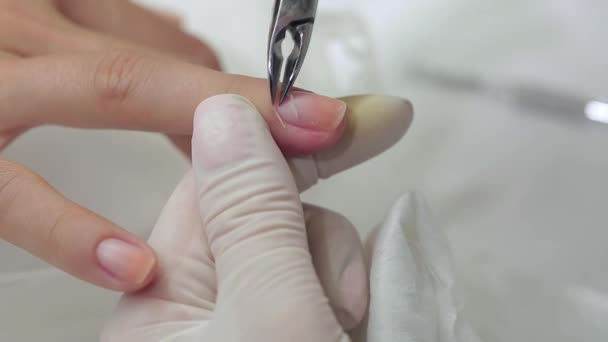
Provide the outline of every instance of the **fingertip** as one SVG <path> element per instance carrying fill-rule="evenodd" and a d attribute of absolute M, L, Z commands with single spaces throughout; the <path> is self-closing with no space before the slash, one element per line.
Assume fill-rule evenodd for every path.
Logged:
<path fill-rule="evenodd" d="M 354 123 L 351 128 L 362 136 L 371 140 L 375 140 L 376 144 L 386 148 L 397 142 L 406 132 L 410 127 L 413 117 L 413 108 L 412 103 L 408 100 L 400 97 L 379 95 L 364 95 L 347 97 L 342 99 L 347 103 L 349 111 L 349 116 Z"/>
<path fill-rule="evenodd" d="M 0 161 L 0 183 L 6 183 L 0 198 L 0 225 L 0 238 L 21 248 L 74 276 L 92 284 L 109 289 L 123 291 L 142 287 L 153 278 L 156 265 L 155 252 L 140 239 L 104 218 L 86 209 L 67 199 L 42 178 L 23 166 L 6 161 Z"/>
<path fill-rule="evenodd" d="M 195 110 L 192 146 L 193 166 L 199 170 L 211 170 L 246 157 L 251 148 L 250 144 L 253 143 L 252 135 L 263 134 L 267 129 L 260 115 L 253 104 L 242 96 L 230 94 L 223 94 L 210 97 L 199 104 Z"/>
<path fill-rule="evenodd" d="M 341 100 L 316 94 L 300 89 L 294 89 L 281 106 L 273 106 L 268 90 L 267 81 L 262 79 L 219 73 L 215 73 L 216 84 L 221 84 L 232 93 L 243 95 L 253 103 L 264 119 L 276 143 L 284 154 L 290 156 L 308 154 L 321 151 L 326 149 L 340 139 L 346 126 L 346 104 Z"/>
<path fill-rule="evenodd" d="M 241 112 L 255 110 L 255 105 L 246 98 L 240 95 L 232 94 L 221 94 L 217 95 L 211 96 L 199 103 L 195 110 L 194 121 L 195 133 L 198 127 L 202 124 L 203 120 L 215 120 L 222 119 L 226 115 L 242 115 Z"/>
<path fill-rule="evenodd" d="M 367 311 L 369 296 L 369 290 L 367 272 L 365 264 L 362 255 L 355 255 L 351 261 L 343 271 L 340 278 L 340 285 L 342 298 L 342 302 L 344 306 L 337 314 L 343 328 L 347 331 L 354 329 L 363 319 Z"/>
<path fill-rule="evenodd" d="M 98 244 L 95 251 L 97 262 L 107 276 L 108 283 L 108 287 L 127 292 L 139 290 L 149 284 L 155 276 L 157 267 L 157 260 L 155 254 L 150 247 L 134 238 L 130 237 L 111 237 L 103 240 Z"/>
<path fill-rule="evenodd" d="M 347 218 L 333 211 L 310 205 L 305 205 L 306 223 L 310 249 L 315 267 L 336 316 L 343 328 L 348 331 L 356 327 L 362 320 L 367 310 L 369 295 L 368 279 L 362 244 L 357 231 Z"/>
<path fill-rule="evenodd" d="M 389 96 L 365 95 L 342 98 L 348 105 L 348 124 L 342 137 L 333 147 L 317 153 L 316 158 L 318 162 L 319 176 L 324 179 L 339 172 L 366 161 L 384 152 L 401 140 L 410 127 L 413 117 L 413 108 L 411 102 L 401 98 Z"/>

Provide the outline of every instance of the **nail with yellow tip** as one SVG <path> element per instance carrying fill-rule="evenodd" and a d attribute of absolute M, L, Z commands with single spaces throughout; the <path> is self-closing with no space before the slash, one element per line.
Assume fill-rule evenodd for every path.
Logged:
<path fill-rule="evenodd" d="M 402 138 L 409 128 L 413 117 L 413 108 L 409 101 L 398 97 L 375 95 L 364 95 L 339 98 L 347 104 L 347 125 L 344 135 L 338 143 L 329 149 L 318 153 L 313 157 L 294 158 L 289 162 L 297 182 L 300 191 L 304 191 L 316 183 L 319 179 L 323 179 L 368 160 L 390 148 Z"/>

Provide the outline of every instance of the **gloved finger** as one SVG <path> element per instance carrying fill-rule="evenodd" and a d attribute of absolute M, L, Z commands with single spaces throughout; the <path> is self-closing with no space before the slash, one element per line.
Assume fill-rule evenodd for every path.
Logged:
<path fill-rule="evenodd" d="M 162 210 L 149 238 L 148 243 L 156 252 L 158 259 L 158 271 L 154 282 L 142 290 L 122 297 L 104 331 L 104 341 L 129 341 L 142 339 L 126 338 L 130 333 L 141 334 L 142 330 L 133 327 L 150 327 L 157 336 L 165 336 L 186 329 L 187 322 L 192 322 L 193 326 L 212 318 L 215 306 L 217 287 L 214 262 L 209 248 L 199 212 L 196 185 L 192 172 L 190 170 L 177 186 Z M 159 322 L 164 322 L 161 327 L 154 327 Z"/>
<path fill-rule="evenodd" d="M 12 162 L 0 160 L 0 238 L 17 246 L 61 269 L 83 280 L 105 288 L 123 291 L 133 291 L 147 285 L 155 273 L 156 259 L 152 250 L 136 237 L 103 218 L 66 199 L 41 178 L 25 168 Z"/>
<path fill-rule="evenodd" d="M 368 280 L 362 245 L 358 233 L 349 220 L 335 212 L 315 206 L 306 204 L 304 210 L 310 251 L 312 255 L 314 265 L 334 313 L 345 330 L 349 331 L 358 325 L 366 313 L 368 300 Z"/>
<path fill-rule="evenodd" d="M 145 326 L 152 322 L 163 321 L 174 321 L 178 312 L 181 319 L 194 320 L 204 320 L 212 318 L 217 292 L 217 288 L 214 264 L 198 210 L 198 202 L 193 175 L 190 171 L 179 184 L 163 209 L 147 243 L 156 251 L 159 262 L 158 274 L 154 283 L 136 294 L 123 298 L 110 323 L 113 331 L 124 331 L 133 326 Z M 335 315 L 344 329 L 348 331 L 358 325 L 366 311 L 368 296 L 368 280 L 363 255 L 362 245 L 356 230 L 346 218 L 332 211 L 311 205 L 304 205 L 304 215 L 307 229 L 308 243 L 315 269 Z"/>
<path fill-rule="evenodd" d="M 330 148 L 317 152 L 313 155 L 304 156 L 292 158 L 288 160 L 291 169 L 301 192 L 306 190 L 315 184 L 318 180 L 329 178 L 335 174 L 362 163 L 383 152 L 398 142 L 407 131 L 412 121 L 413 110 L 410 102 L 404 99 L 386 96 L 365 95 L 340 98 L 347 103 L 347 125 L 344 133 L 340 140 Z"/>
<path fill-rule="evenodd" d="M 159 262 L 158 274 L 154 283 L 136 294 L 123 298 L 110 322 L 113 331 L 124 331 L 133 326 L 147 326 L 150 322 L 165 321 L 174 321 L 177 313 L 181 319 L 192 320 L 204 320 L 212 318 L 217 292 L 217 286 L 213 260 L 198 211 L 198 202 L 193 175 L 190 171 L 179 184 L 163 209 L 148 242 L 157 254 Z M 316 272 L 333 311 L 344 330 L 348 331 L 359 324 L 367 309 L 368 293 L 368 280 L 363 255 L 362 245 L 356 230 L 346 218 L 332 211 L 311 205 L 304 205 L 304 214 L 309 247 Z"/>
<path fill-rule="evenodd" d="M 221 95 L 203 101 L 196 111 L 192 146 L 194 175 L 197 181 L 202 222 L 215 263 L 218 286 L 217 308 L 213 323 L 228 328 L 235 319 L 239 322 L 238 336 L 247 336 L 250 340 L 305 341 L 339 341 L 345 336 L 329 305 L 313 266 L 308 246 L 302 207 L 296 187 L 288 167 L 280 151 L 274 142 L 264 121 L 253 105 L 246 99 L 233 95 Z M 223 336 L 223 340 L 232 338 Z"/>
<path fill-rule="evenodd" d="M 171 53 L 186 59 L 191 62 L 199 64 L 216 70 L 220 69 L 219 61 L 212 49 L 206 44 L 182 30 L 179 26 L 154 12 L 126 0 L 108 0 L 104 1 L 90 0 L 59 0 L 61 11 L 69 18 L 86 28 L 157 50 Z"/>
<path fill-rule="evenodd" d="M 3 76 L 0 92 L 4 100 L 0 102 L 0 112 L 4 124 L 14 126 L 31 126 L 52 124 L 76 127 L 131 129 L 186 135 L 192 133 L 192 118 L 194 110 L 201 100 L 218 94 L 235 93 L 251 99 L 268 123 L 279 146 L 288 154 L 307 153 L 331 146 L 340 137 L 344 127 L 345 104 L 341 101 L 305 92 L 293 92 L 285 103 L 276 112 L 271 103 L 266 80 L 226 74 L 169 58 L 163 58 L 146 52 L 126 50 L 100 53 L 86 53 L 71 55 L 49 55 L 4 63 L 0 62 L 0 72 Z"/>

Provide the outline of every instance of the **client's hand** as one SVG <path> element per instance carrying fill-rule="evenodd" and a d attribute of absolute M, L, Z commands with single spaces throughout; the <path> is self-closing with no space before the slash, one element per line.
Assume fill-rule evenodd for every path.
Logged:
<path fill-rule="evenodd" d="M 312 206 L 302 206 L 299 193 L 317 181 L 359 163 L 388 148 L 404 134 L 411 120 L 411 106 L 404 100 L 381 97 L 356 97 L 345 99 L 349 107 L 349 126 L 343 141 L 330 150 L 310 158 L 286 161 L 272 138 L 263 118 L 248 100 L 232 95 L 221 95 L 204 101 L 196 111 L 192 146 L 193 170 L 180 183 L 161 214 L 149 242 L 159 256 L 159 278 L 146 289 L 123 297 L 103 334 L 102 341 L 312 341 L 349 341 L 346 331 L 359 323 L 366 312 L 368 297 L 367 276 L 359 237 L 350 223 L 340 215 Z"/>

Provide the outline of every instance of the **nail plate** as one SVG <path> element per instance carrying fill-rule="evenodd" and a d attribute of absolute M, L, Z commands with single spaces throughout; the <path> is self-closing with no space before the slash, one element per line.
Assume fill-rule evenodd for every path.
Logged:
<path fill-rule="evenodd" d="M 346 103 L 340 100 L 322 96 L 313 93 L 302 91 L 294 91 L 289 94 L 284 103 L 276 109 L 281 118 L 286 124 L 306 129 L 322 131 L 333 131 L 341 124 L 344 119 L 347 108 Z"/>
<path fill-rule="evenodd" d="M 113 238 L 102 241 L 98 246 L 96 252 L 98 261 L 112 276 L 125 282 L 136 284 L 142 283 L 148 276 L 155 264 L 153 256 L 145 249 L 124 241 Z"/>

